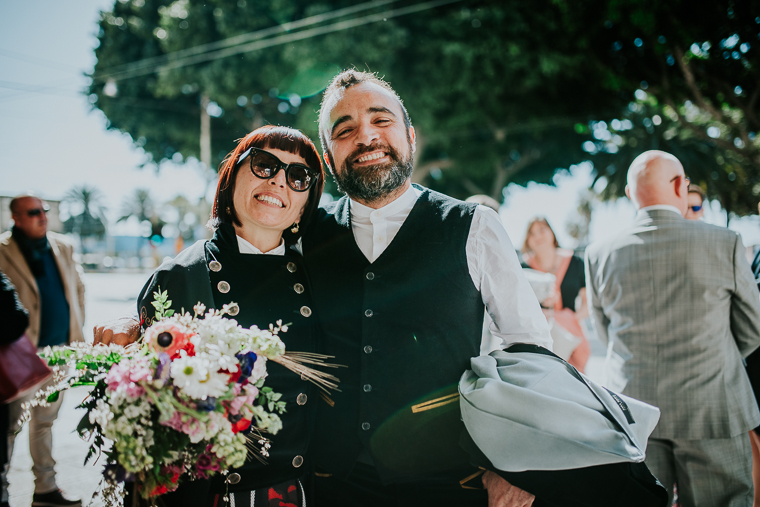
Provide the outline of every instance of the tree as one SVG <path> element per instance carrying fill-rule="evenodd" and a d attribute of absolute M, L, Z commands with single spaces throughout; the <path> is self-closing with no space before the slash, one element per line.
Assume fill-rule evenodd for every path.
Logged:
<path fill-rule="evenodd" d="M 381 72 L 404 98 L 419 136 L 415 179 L 457 197 L 483 192 L 499 199 L 506 183 L 549 182 L 556 171 L 591 158 L 602 176 L 614 182 L 604 146 L 584 151 L 585 142 L 597 143 L 592 126 L 624 119 L 636 91 L 645 87 L 662 119 L 670 110 L 677 135 L 665 140 L 663 129 L 655 129 L 656 145 L 668 140 L 694 156 L 710 151 L 713 157 L 708 174 L 734 175 L 734 181 L 750 190 L 736 194 L 701 180 L 711 197 L 745 199 L 756 180 L 757 57 L 755 7 L 737 7 L 722 1 L 702 10 L 683 0 L 664 1 L 638 0 L 571 2 L 564 0 L 481 0 L 417 10 L 421 3 L 398 7 L 379 5 L 362 12 L 349 0 L 288 0 L 255 4 L 241 0 L 124 0 L 103 16 L 91 97 L 116 128 L 131 134 L 155 162 L 172 157 L 200 157 L 202 117 L 209 124 L 212 165 L 216 165 L 244 134 L 261 123 L 291 124 L 315 138 L 319 93 L 337 69 L 355 66 Z M 700 110 L 700 123 L 689 119 L 684 112 L 693 105 Z M 624 146 L 644 124 L 626 134 L 617 133 Z M 156 56 L 144 66 L 122 64 Z M 619 195 L 620 185 L 612 184 L 609 195 Z M 721 135 L 712 138 L 708 128 L 716 127 Z M 619 155 L 613 164 L 617 172 L 622 159 Z M 323 34 L 305 38 L 311 29 Z M 733 209 L 747 211 L 746 203 Z"/>
<path fill-rule="evenodd" d="M 149 243 L 159 242 L 163 239 L 162 228 L 166 223 L 158 216 L 156 207 L 148 189 L 136 189 L 133 196 L 125 198 L 122 204 L 122 214 L 117 222 L 127 221 L 132 217 L 136 217 L 143 229 L 142 236 L 148 239 Z"/>
<path fill-rule="evenodd" d="M 86 248 L 85 238 L 103 238 L 106 232 L 106 220 L 104 214 L 106 208 L 102 203 L 102 195 L 97 188 L 85 185 L 72 187 L 63 198 L 63 202 L 69 205 L 69 218 L 63 222 L 64 232 L 77 234 L 83 240 L 82 245 L 84 251 Z"/>

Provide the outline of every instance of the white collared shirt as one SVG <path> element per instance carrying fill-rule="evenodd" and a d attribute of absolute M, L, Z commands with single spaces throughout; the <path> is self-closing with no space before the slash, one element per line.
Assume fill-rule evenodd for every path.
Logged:
<path fill-rule="evenodd" d="M 253 254 L 276 255 L 284 255 L 286 251 L 284 239 L 281 239 L 280 245 L 271 250 L 267 252 L 263 252 L 246 240 L 239 236 L 236 236 L 240 253 L 243 254 Z"/>
<path fill-rule="evenodd" d="M 681 216 L 683 216 L 682 212 L 674 206 L 662 204 L 653 205 L 640 208 L 639 211 L 661 210 L 672 211 L 676 213 Z"/>
<path fill-rule="evenodd" d="M 515 251 L 498 214 L 491 209 L 481 205 L 476 208 L 467 241 L 466 252 L 469 272 L 475 286 L 480 292 L 487 311 L 492 320 L 490 327 L 491 335 L 501 341 L 501 346 L 495 347 L 483 342 L 481 352 L 485 353 L 516 343 L 532 343 L 551 349 L 552 343 L 547 322 L 532 288 L 524 275 Z M 414 206 L 421 191 L 411 185 L 406 192 L 389 204 L 376 210 L 350 199 L 350 207 L 352 228 L 357 245 L 371 263 L 378 258 L 393 240 Z"/>

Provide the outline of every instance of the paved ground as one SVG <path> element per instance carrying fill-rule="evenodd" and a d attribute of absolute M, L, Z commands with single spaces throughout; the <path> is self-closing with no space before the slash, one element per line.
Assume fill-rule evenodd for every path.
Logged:
<path fill-rule="evenodd" d="M 75 408 L 88 394 L 87 388 L 78 388 L 67 392 L 59 416 L 53 428 L 54 447 L 53 454 L 57 462 L 57 472 L 58 484 L 68 498 L 83 498 L 83 505 L 87 505 L 99 485 L 103 463 L 83 465 L 89 445 L 76 434 L 75 429 L 84 412 Z M 135 299 L 149 275 L 145 273 L 131 274 L 93 274 L 85 274 L 86 296 L 86 319 L 84 329 L 91 340 L 92 326 L 96 323 L 135 313 Z M 28 431 L 25 427 L 17 437 L 9 475 L 10 486 L 9 490 L 11 507 L 30 507 L 34 486 L 28 442 Z M 587 367 L 587 374 L 594 379 L 601 371 L 601 365 L 604 349 L 599 342 L 592 341 L 592 356 Z M 103 504 L 92 502 L 93 507 L 98 507 Z"/>

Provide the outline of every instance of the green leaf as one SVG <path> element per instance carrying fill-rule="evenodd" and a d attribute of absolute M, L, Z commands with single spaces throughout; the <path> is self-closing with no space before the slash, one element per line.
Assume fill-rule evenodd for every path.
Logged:
<path fill-rule="evenodd" d="M 57 391 L 52 393 L 47 397 L 47 401 L 50 403 L 53 403 L 59 400 L 60 393 L 61 392 Z"/>

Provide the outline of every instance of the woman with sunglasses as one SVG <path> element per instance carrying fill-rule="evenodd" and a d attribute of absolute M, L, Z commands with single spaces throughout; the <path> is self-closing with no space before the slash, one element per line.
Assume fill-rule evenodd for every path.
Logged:
<path fill-rule="evenodd" d="M 302 229 L 316 213 L 324 182 L 324 175 L 319 155 L 313 143 L 300 131 L 286 127 L 266 126 L 255 130 L 242 139 L 221 165 L 217 190 L 209 224 L 215 231 L 211 240 L 198 242 L 158 268 L 143 289 L 137 302 L 142 328 L 152 324 L 154 292 L 167 290 L 174 310 L 190 310 L 199 301 L 209 308 L 218 308 L 233 303 L 228 313 L 242 326 L 258 325 L 263 328 L 280 319 L 291 326 L 281 337 L 289 350 L 316 352 L 316 323 L 313 317 L 309 283 L 297 246 Z M 283 429 L 271 438 L 271 447 L 265 464 L 250 453 L 245 466 L 231 471 L 226 480 L 220 475 L 209 480 L 185 482 L 174 492 L 160 497 L 166 505 L 224 506 L 222 498 L 228 486 L 232 505 L 270 506 L 270 499 L 277 498 L 285 505 L 304 505 L 304 480 L 311 465 L 306 454 L 317 395 L 311 384 L 278 364 L 268 362 L 267 385 L 283 395 L 287 411 L 282 415 Z"/>

